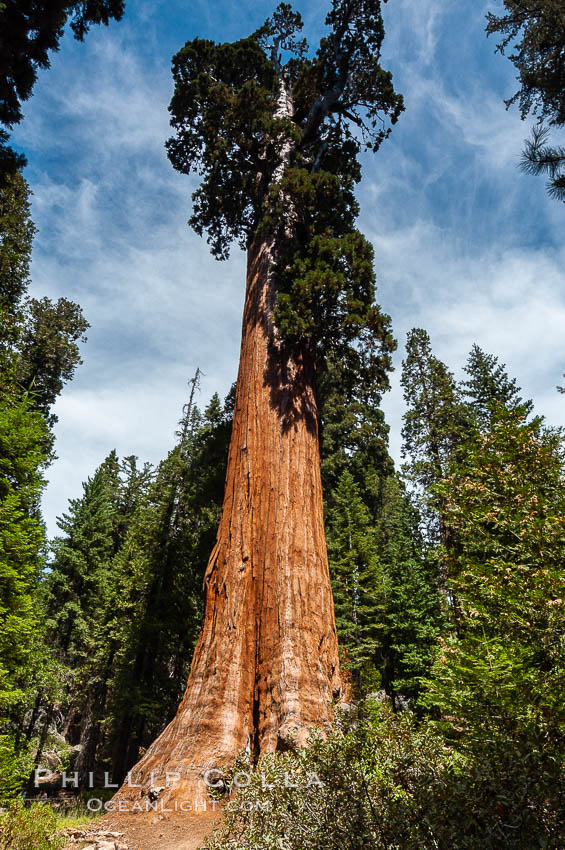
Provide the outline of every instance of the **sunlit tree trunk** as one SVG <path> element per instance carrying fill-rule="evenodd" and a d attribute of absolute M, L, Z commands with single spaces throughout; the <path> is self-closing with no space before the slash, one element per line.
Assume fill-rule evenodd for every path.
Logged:
<path fill-rule="evenodd" d="M 162 792 L 162 800 L 205 795 L 202 778 L 208 768 L 226 767 L 244 748 L 255 756 L 287 747 L 292 736 L 301 744 L 313 725 L 326 726 L 332 718 L 332 701 L 340 697 L 340 685 L 336 632 L 325 541 L 313 364 L 304 357 L 290 354 L 278 338 L 273 322 L 275 295 L 273 269 L 275 240 L 265 236 L 255 238 L 249 252 L 240 362 L 222 518 L 205 577 L 206 603 L 202 631 L 196 648 L 186 692 L 176 716 L 131 773 L 131 784 L 141 784 L 142 789 L 123 787 L 119 795 L 135 798 L 153 786 L 165 786 L 167 771 L 181 774 L 182 781 Z"/>

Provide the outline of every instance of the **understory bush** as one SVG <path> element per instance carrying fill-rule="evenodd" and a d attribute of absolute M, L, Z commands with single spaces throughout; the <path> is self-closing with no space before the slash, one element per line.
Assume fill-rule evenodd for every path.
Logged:
<path fill-rule="evenodd" d="M 0 815 L 0 850 L 61 850 L 66 841 L 57 833 L 57 817 L 48 805 L 36 804 L 26 808 L 21 800 L 13 800 L 6 811 Z"/>
<path fill-rule="evenodd" d="M 30 747 L 17 753 L 12 737 L 5 735 L 0 735 L 0 804 L 12 798 L 20 789 L 32 770 L 33 760 Z"/>
<path fill-rule="evenodd" d="M 387 707 L 368 702 L 338 720 L 333 733 L 324 739 L 318 732 L 311 735 L 308 747 L 266 756 L 252 772 L 241 762 L 226 779 L 233 792 L 226 808 L 224 826 L 204 845 L 210 850 L 386 850 L 481 850 L 560 848 L 564 847 L 562 789 L 533 774 L 528 782 L 512 782 L 512 771 L 521 775 L 529 769 L 522 759 L 514 767 L 510 746 L 503 764 L 498 765 L 462 754 L 450 746 L 432 721 L 419 721 L 409 712 L 394 715 Z M 514 800 L 510 795 L 516 786 L 519 790 Z M 524 801 L 524 788 L 531 797 Z"/>

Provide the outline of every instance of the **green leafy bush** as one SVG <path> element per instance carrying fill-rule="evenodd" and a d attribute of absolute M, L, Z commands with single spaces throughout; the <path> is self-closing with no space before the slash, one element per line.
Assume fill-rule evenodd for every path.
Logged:
<path fill-rule="evenodd" d="M 366 702 L 360 709 L 340 718 L 333 733 L 325 739 L 319 734 L 312 734 L 307 748 L 265 756 L 253 772 L 240 762 L 226 779 L 234 793 L 226 807 L 224 826 L 205 843 L 208 850 L 429 850 L 479 850 L 563 848 L 559 827 L 560 811 L 557 798 L 548 799 L 536 818 L 530 815 L 518 825 L 523 799 L 505 800 L 502 808 L 496 766 L 476 763 L 447 745 L 433 721 L 418 722 L 410 712 L 395 715 L 385 706 Z M 528 769 L 523 761 L 515 766 L 517 773 Z M 505 770 L 512 768 L 506 759 Z"/>
<path fill-rule="evenodd" d="M 26 808 L 21 800 L 15 800 L 10 805 L 6 812 L 0 816 L 0 850 L 61 850 L 65 843 L 64 839 L 57 835 L 56 816 L 49 806 L 39 804 Z"/>
<path fill-rule="evenodd" d="M 29 748 L 16 751 L 12 737 L 0 734 L 0 803 L 13 797 L 21 788 L 33 768 L 33 758 Z"/>

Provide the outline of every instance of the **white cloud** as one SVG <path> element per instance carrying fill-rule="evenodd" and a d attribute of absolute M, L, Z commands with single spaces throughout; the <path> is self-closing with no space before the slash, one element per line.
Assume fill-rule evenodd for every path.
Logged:
<path fill-rule="evenodd" d="M 422 222 L 405 232 L 373 235 L 377 256 L 381 262 L 381 301 L 392 314 L 393 326 L 400 343 L 396 358 L 397 371 L 393 378 L 393 390 L 385 400 L 384 406 L 391 429 L 391 448 L 396 460 L 400 457 L 400 434 L 403 404 L 399 378 L 406 334 L 413 327 L 423 327 L 429 332 L 434 352 L 461 378 L 461 369 L 474 342 L 506 363 L 510 376 L 517 377 L 526 397 L 534 398 L 537 412 L 545 415 L 552 425 L 565 422 L 565 399 L 554 391 L 560 375 L 565 369 L 565 350 L 563 346 L 563 328 L 565 324 L 565 289 L 563 282 L 565 250 L 507 250 L 500 253 L 488 248 L 473 255 L 457 253 L 457 246 L 438 238 L 437 229 Z"/>
<path fill-rule="evenodd" d="M 63 295 L 80 302 L 91 325 L 82 367 L 57 404 L 57 462 L 51 470 L 44 510 L 53 534 L 55 517 L 112 448 L 156 462 L 167 453 L 187 392 L 186 383 L 198 365 L 206 373 L 200 398 L 205 402 L 214 390 L 225 393 L 236 376 L 244 283 L 244 257 L 237 250 L 228 264 L 216 264 L 203 241 L 187 228 L 193 180 L 174 173 L 162 147 L 169 133 L 167 107 L 172 89 L 168 57 L 193 33 L 225 39 L 241 36 L 273 11 L 269 2 L 249 3 L 243 8 L 230 6 L 220 21 L 207 4 L 196 3 L 189 23 L 184 3 L 130 4 L 129 19 L 109 29 L 94 29 L 82 46 L 67 40 L 40 82 L 16 136 L 29 155 L 35 218 L 40 230 L 34 254 L 34 294 Z M 406 94 L 407 111 L 377 156 L 364 158 L 360 225 L 375 245 L 380 300 L 402 345 L 409 328 L 422 325 L 430 332 L 436 353 L 454 369 L 460 368 L 473 342 L 500 357 L 552 422 L 563 421 L 564 398 L 553 390 L 565 368 L 561 331 L 565 318 L 562 235 L 563 208 L 545 198 L 543 183 L 520 175 L 515 166 L 527 128 L 501 101 L 512 92 L 512 68 L 483 37 L 485 6 L 454 0 L 396 0 L 386 6 L 385 64 L 392 63 L 397 87 Z M 398 457 L 402 406 L 397 370 L 393 390 L 385 402 L 394 454 Z M 304 9 L 308 25 L 320 18 L 317 0 Z M 161 28 L 162 17 L 171 16 L 170 32 Z"/>

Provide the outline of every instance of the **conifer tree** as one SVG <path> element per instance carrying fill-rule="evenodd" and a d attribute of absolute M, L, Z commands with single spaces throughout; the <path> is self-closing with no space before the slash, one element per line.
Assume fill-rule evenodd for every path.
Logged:
<path fill-rule="evenodd" d="M 448 567 L 461 610 L 457 633 L 445 636 L 433 669 L 425 704 L 441 710 L 446 734 L 469 760 L 477 789 L 482 789 L 481 820 L 498 823 L 500 839 L 537 834 L 540 846 L 559 846 L 547 837 L 562 834 L 564 738 L 563 729 L 565 634 L 563 611 L 565 588 L 563 574 L 565 506 L 563 434 L 544 428 L 538 418 L 528 423 L 520 410 L 498 407 L 490 431 L 466 442 L 460 459 L 440 486 L 459 545 L 448 552 Z"/>
<path fill-rule="evenodd" d="M 65 717 L 64 729 L 69 740 L 80 741 L 81 749 L 75 766 L 82 779 L 95 769 L 98 748 L 116 647 L 107 623 L 114 614 L 121 576 L 116 570 L 116 556 L 124 542 L 129 525 L 151 474 L 148 465 L 138 470 L 135 457 L 128 457 L 121 463 L 113 450 L 84 486 L 82 497 L 70 501 L 69 511 L 58 522 L 65 536 L 56 539 L 53 544 L 54 555 L 45 584 L 45 605 L 50 642 L 67 672 L 67 692 L 62 701 Z"/>
<path fill-rule="evenodd" d="M 112 543 L 101 577 L 98 595 L 85 598 L 92 622 L 85 648 L 85 657 L 77 671 L 77 664 L 69 660 L 76 679 L 73 704 L 68 707 L 79 715 L 73 719 L 76 726 L 80 722 L 79 734 L 81 748 L 75 767 L 83 783 L 86 777 L 100 765 L 100 756 L 104 746 L 112 684 L 115 674 L 115 665 L 119 647 L 115 629 L 116 618 L 124 590 L 124 577 L 119 568 L 121 550 L 127 545 L 128 533 L 153 477 L 153 471 L 149 463 L 138 469 L 136 457 L 129 456 L 120 462 L 113 451 L 102 466 L 106 474 L 109 485 L 107 494 L 112 520 L 108 528 Z"/>
<path fill-rule="evenodd" d="M 507 106 L 518 102 L 522 119 L 531 113 L 538 116 L 538 122 L 525 146 L 522 161 L 522 169 L 527 173 L 548 175 L 547 189 L 550 195 L 559 200 L 565 201 L 565 147 L 547 144 L 551 126 L 562 128 L 565 124 L 565 12 L 561 0 L 504 0 L 504 14 L 500 15 L 491 12 L 487 14 L 487 36 L 495 33 L 503 36 L 496 49 L 503 54 L 509 48 L 513 50 L 509 57 L 518 72 L 519 90 L 505 102 Z M 543 126 L 546 119 L 550 126 Z"/>
<path fill-rule="evenodd" d="M 65 383 L 72 379 L 77 365 L 81 363 L 78 342 L 83 338 L 88 325 L 78 305 L 64 298 L 51 302 L 48 298 L 36 299 L 27 297 L 32 246 L 36 229 L 31 219 L 29 187 L 20 172 L 0 180 L 0 389 L 5 392 L 25 393 L 52 425 L 56 420 L 51 408 Z"/>
<path fill-rule="evenodd" d="M 110 686 L 109 721 L 109 745 L 114 781 L 121 781 L 139 756 L 140 748 L 147 746 L 173 716 L 183 692 L 202 617 L 202 582 L 209 552 L 214 539 L 222 496 L 233 405 L 230 395 L 223 406 L 215 395 L 202 416 L 193 404 L 193 392 L 178 432 L 179 442 L 159 468 L 147 496 L 140 505 L 116 563 L 117 584 L 109 628 L 119 647 L 115 657 L 115 669 Z"/>
<path fill-rule="evenodd" d="M 397 706 L 400 696 L 414 699 L 420 691 L 422 677 L 428 674 L 435 655 L 437 640 L 445 625 L 436 563 L 433 558 L 427 557 L 419 529 L 419 518 L 398 476 L 390 475 L 383 482 L 382 504 L 377 525 L 377 545 L 382 566 L 384 599 L 380 619 L 380 639 L 375 660 L 381 676 L 381 685 L 390 698 L 393 706 Z"/>
<path fill-rule="evenodd" d="M 46 427 L 42 417 L 26 400 L 5 394 L 0 399 L 0 745 L 3 763 L 0 772 L 0 797 L 4 798 L 14 780 L 22 779 L 20 757 L 26 753 L 18 736 L 18 726 L 28 693 L 26 682 L 32 660 L 33 636 L 39 624 L 35 601 L 36 590 L 42 565 L 43 529 L 39 514 L 39 501 L 44 483 L 42 468 L 45 461 L 44 443 L 46 436 Z"/>
<path fill-rule="evenodd" d="M 60 689 L 59 666 L 46 646 L 40 581 L 46 547 L 45 535 L 39 509 L 39 499 L 43 484 L 43 471 L 51 458 L 53 436 L 48 427 L 55 420 L 51 407 L 66 380 L 70 379 L 79 360 L 77 342 L 87 326 L 78 306 L 61 298 L 58 303 L 27 298 L 31 251 L 35 228 L 30 216 L 29 189 L 21 174 L 0 175 L 0 477 L 2 481 L 0 488 L 0 615 L 4 644 L 0 649 L 0 703 L 0 735 L 6 734 L 4 749 L 15 754 L 14 776 L 23 777 L 23 768 L 40 711 L 48 705 L 40 739 L 47 734 L 49 709 Z"/>
<path fill-rule="evenodd" d="M 478 425 L 481 430 L 488 430 L 496 407 L 502 405 L 509 410 L 522 410 L 525 416 L 532 412 L 533 405 L 531 400 L 524 401 L 519 394 L 520 390 L 515 379 L 510 379 L 506 370 L 505 364 L 500 364 L 495 356 L 486 353 L 474 343 L 463 371 L 470 377 L 461 384 L 463 395 L 477 420 Z"/>
<path fill-rule="evenodd" d="M 383 588 L 382 568 L 377 555 L 376 538 L 369 511 L 361 496 L 360 490 L 349 471 L 345 469 L 340 478 L 332 500 L 333 504 L 326 522 L 329 560 L 339 642 L 343 653 L 345 669 L 350 671 L 354 692 L 358 696 L 364 691 L 370 690 L 375 681 L 375 658 L 382 626 Z"/>
<path fill-rule="evenodd" d="M 352 191 L 361 174 L 356 156 L 362 147 L 377 150 L 403 106 L 379 60 L 384 33 L 378 0 L 333 0 L 326 19 L 327 33 L 309 59 L 300 17 L 284 2 L 256 33 L 231 45 L 196 39 L 188 43 L 173 60 L 175 90 L 170 108 L 176 136 L 168 142 L 168 155 L 177 170 L 201 174 L 190 224 L 200 233 L 207 233 L 213 254 L 225 258 L 234 239 L 249 251 L 241 353 L 222 519 L 206 575 L 206 610 L 185 696 L 176 717 L 133 772 L 145 790 L 151 778 L 179 768 L 183 779 L 163 799 L 206 790 L 200 784 L 207 764 L 228 765 L 243 747 L 256 755 L 287 745 L 291 733 L 304 740 L 311 725 L 330 721 L 329 702 L 341 694 L 337 646 L 323 523 L 315 377 L 333 351 L 356 374 L 386 375 L 392 343 L 388 321 L 375 304 L 372 248 L 355 228 L 357 205 Z M 136 799 L 140 792 L 123 787 L 120 795 Z"/>
<path fill-rule="evenodd" d="M 372 517 L 376 516 L 381 506 L 382 494 L 382 483 L 393 470 L 393 464 L 388 451 L 388 429 L 381 406 L 382 395 L 388 387 L 388 374 L 384 373 L 372 380 L 367 376 L 363 381 L 351 373 L 346 366 L 333 355 L 327 358 L 323 372 L 317 379 L 317 394 L 320 422 L 320 444 L 325 510 L 329 511 L 334 507 L 333 494 L 337 490 L 341 476 L 346 470 L 351 474 Z"/>
<path fill-rule="evenodd" d="M 69 510 L 57 522 L 64 535 L 53 542 L 54 558 L 48 582 L 50 626 L 54 636 L 54 642 L 69 660 L 71 664 L 80 663 L 93 623 L 92 619 L 96 603 L 101 594 L 111 559 L 114 553 L 114 543 L 112 534 L 113 516 L 112 506 L 113 498 L 111 491 L 117 485 L 115 473 L 116 455 L 113 451 L 90 479 L 83 486 L 83 495 L 79 498 L 70 500 Z"/>
<path fill-rule="evenodd" d="M 431 543 L 447 543 L 448 531 L 440 503 L 428 500 L 433 486 L 446 476 L 451 459 L 467 433 L 470 423 L 469 413 L 460 396 L 455 379 L 444 363 L 433 355 L 429 336 L 424 329 L 413 329 L 408 336 L 406 348 L 406 357 L 403 362 L 401 382 L 407 407 L 402 430 L 403 444 L 403 456 L 409 460 L 405 468 L 411 482 L 419 488 L 422 496 L 427 495 L 421 502 L 428 538 Z"/>

